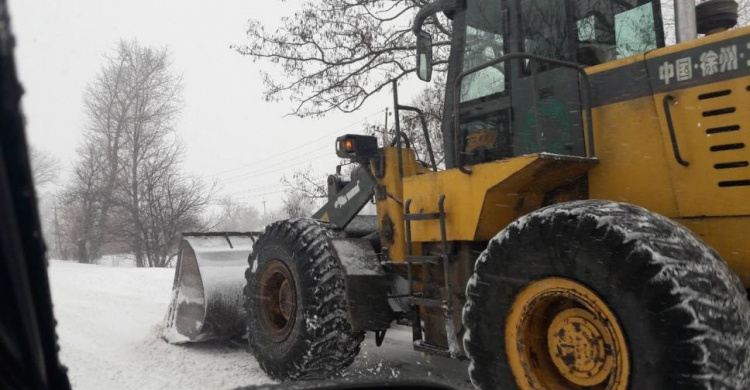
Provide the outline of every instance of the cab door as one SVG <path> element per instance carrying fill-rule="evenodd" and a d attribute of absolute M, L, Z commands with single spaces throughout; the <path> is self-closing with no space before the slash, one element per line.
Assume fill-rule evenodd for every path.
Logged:
<path fill-rule="evenodd" d="M 586 155 L 583 134 L 582 106 L 579 73 L 574 69 L 551 65 L 542 61 L 519 60 L 512 63 L 510 86 L 512 94 L 513 126 L 512 144 L 514 156 L 542 152 L 582 156 Z M 513 23 L 516 32 L 514 44 L 518 51 L 573 63 L 577 63 L 576 50 L 578 34 L 574 20 L 576 6 L 567 0 L 518 0 L 514 4 L 517 12 L 510 12 L 518 18 Z"/>

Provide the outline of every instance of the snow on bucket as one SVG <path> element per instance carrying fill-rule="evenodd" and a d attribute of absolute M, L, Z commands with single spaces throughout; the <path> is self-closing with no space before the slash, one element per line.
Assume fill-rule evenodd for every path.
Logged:
<path fill-rule="evenodd" d="M 171 301 L 165 323 L 163 338 L 170 343 L 196 342 L 216 338 L 227 338 L 242 335 L 245 330 L 242 289 L 245 283 L 244 273 L 248 266 L 248 259 L 258 233 L 253 232 L 245 233 L 227 232 L 225 233 L 184 233 L 181 243 L 176 267 Z"/>

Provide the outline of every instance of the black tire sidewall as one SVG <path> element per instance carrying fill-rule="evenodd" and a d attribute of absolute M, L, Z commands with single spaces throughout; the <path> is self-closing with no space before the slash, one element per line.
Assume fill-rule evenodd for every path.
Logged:
<path fill-rule="evenodd" d="M 343 232 L 325 222 L 304 218 L 279 221 L 268 226 L 255 244 L 245 276 L 247 281 L 244 292 L 247 317 L 249 346 L 264 371 L 272 378 L 278 380 L 321 379 L 338 375 L 343 369 L 351 364 L 359 352 L 364 332 L 353 332 L 349 323 L 346 291 L 346 275 L 335 253 L 330 239 L 346 237 Z M 263 271 L 274 259 L 286 265 L 294 282 L 297 303 L 295 321 L 288 337 L 280 342 L 272 341 L 257 316 L 259 282 Z"/>
<path fill-rule="evenodd" d="M 514 298 L 528 283 L 549 277 L 564 277 L 584 284 L 598 294 L 616 315 L 627 342 L 630 366 L 629 387 L 635 389 L 704 388 L 704 383 L 675 373 L 698 373 L 700 369 L 695 363 L 702 355 L 697 346 L 688 342 L 696 333 L 689 328 L 693 318 L 680 311 L 670 309 L 679 304 L 679 297 L 672 292 L 669 284 L 653 283 L 654 277 L 661 269 L 651 261 L 653 255 L 648 251 L 639 249 L 637 241 L 629 241 L 595 218 L 587 216 L 553 215 L 552 220 L 530 219 L 519 229 L 515 223 L 499 234 L 498 239 L 506 233 L 505 240 L 493 240 L 478 261 L 475 273 L 476 280 L 468 289 L 471 300 L 465 309 L 465 324 L 471 331 L 465 345 L 472 358 L 472 379 L 480 388 L 516 388 L 516 383 L 509 368 L 505 342 L 505 313 L 509 312 Z"/>
<path fill-rule="evenodd" d="M 293 262 L 294 254 L 286 247 L 273 244 L 266 246 L 261 246 L 257 253 L 257 269 L 249 280 L 249 291 L 254 292 L 250 300 L 250 310 L 248 321 L 248 337 L 252 351 L 263 351 L 263 354 L 255 354 L 265 369 L 273 372 L 278 371 L 277 366 L 290 362 L 295 356 L 300 356 L 306 352 L 308 347 L 306 341 L 309 337 L 305 324 L 311 313 L 306 313 L 304 308 L 314 307 L 313 292 L 314 283 L 310 273 L 300 269 L 300 265 L 308 262 L 303 258 Z M 283 263 L 289 270 L 294 281 L 294 286 L 297 300 L 296 305 L 295 321 L 289 335 L 282 342 L 274 342 L 263 336 L 265 330 L 259 318 L 255 313 L 259 305 L 258 296 L 260 277 L 265 269 L 274 259 Z"/>

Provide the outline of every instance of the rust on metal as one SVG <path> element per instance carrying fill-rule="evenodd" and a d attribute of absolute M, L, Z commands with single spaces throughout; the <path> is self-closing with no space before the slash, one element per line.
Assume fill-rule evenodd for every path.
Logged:
<path fill-rule="evenodd" d="M 292 331 L 296 319 L 297 297 L 294 279 L 288 267 L 282 262 L 278 260 L 272 260 L 261 272 L 258 287 L 258 300 L 257 315 L 269 338 L 277 343 L 286 339 Z"/>
<path fill-rule="evenodd" d="M 513 374 L 520 389 L 527 390 L 562 388 L 593 388 L 611 390 L 627 389 L 630 369 L 629 353 L 624 334 L 614 313 L 597 294 L 577 281 L 556 277 L 549 277 L 532 282 L 522 289 L 516 297 L 506 318 L 506 351 Z"/>

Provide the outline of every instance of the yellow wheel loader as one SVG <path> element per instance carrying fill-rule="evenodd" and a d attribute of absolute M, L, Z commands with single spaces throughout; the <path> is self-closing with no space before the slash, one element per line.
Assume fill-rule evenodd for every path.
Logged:
<path fill-rule="evenodd" d="M 365 332 L 374 331 L 378 345 L 394 320 L 411 325 L 415 350 L 469 360 L 473 385 L 483 389 L 749 389 L 750 380 L 750 202 L 750 28 L 735 28 L 738 7 L 734 1 L 676 1 L 677 43 L 666 48 L 659 0 L 438 0 L 420 10 L 412 28 L 417 37 L 417 75 L 424 80 L 431 79 L 432 43 L 424 21 L 442 11 L 453 23 L 442 129 L 446 155 L 444 171 L 436 165 L 425 129 L 428 162 L 418 161 L 410 139 L 400 130 L 399 113 L 420 110 L 400 104 L 393 84 L 397 136 L 390 145 L 379 146 L 374 136 L 346 135 L 336 139 L 337 155 L 357 164 L 349 177 L 331 175 L 328 179 L 329 202 L 310 218 L 277 221 L 257 235 L 225 234 L 185 237 L 177 269 L 174 298 L 164 335 L 173 342 L 194 341 L 214 336 L 246 334 L 252 352 L 268 375 L 279 380 L 322 378 L 334 375 L 354 361 Z M 377 217 L 357 216 L 369 201 L 377 203 Z"/>

